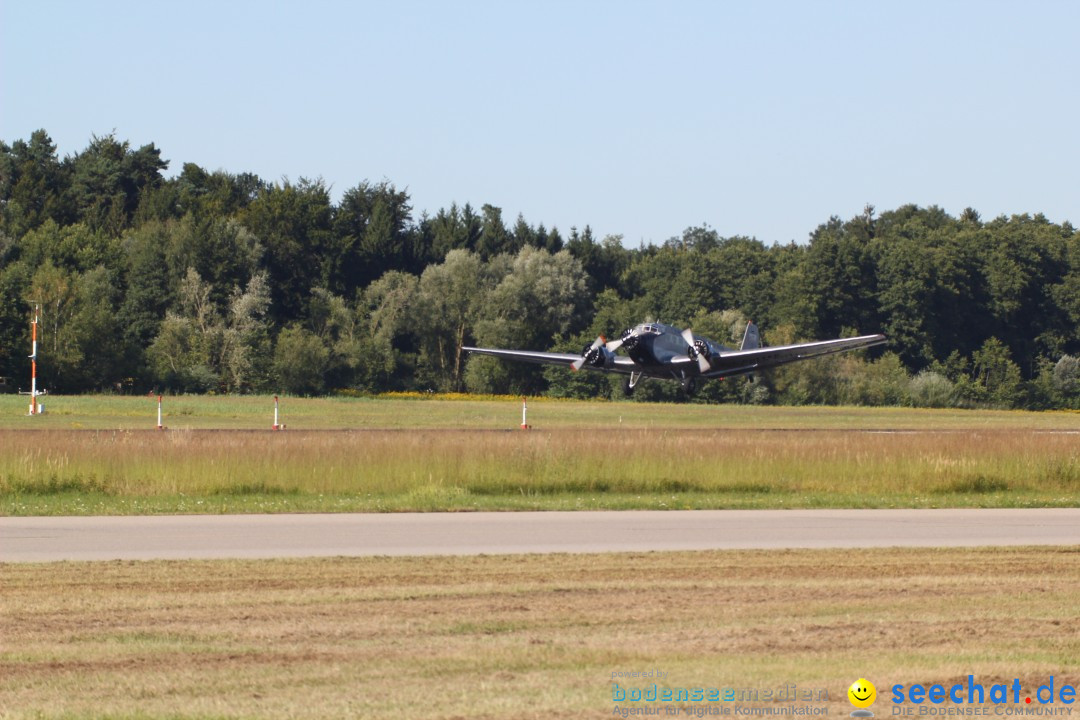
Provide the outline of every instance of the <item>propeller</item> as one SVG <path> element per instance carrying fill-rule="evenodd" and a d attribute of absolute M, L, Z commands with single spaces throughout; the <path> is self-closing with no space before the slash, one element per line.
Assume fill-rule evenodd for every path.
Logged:
<path fill-rule="evenodd" d="M 609 352 L 613 352 L 627 343 L 629 348 L 633 349 L 633 343 L 632 341 L 637 339 L 632 337 L 633 329 L 629 328 L 624 331 L 619 339 L 606 343 L 606 348 Z"/>
<path fill-rule="evenodd" d="M 584 351 L 581 357 L 571 363 L 571 368 L 575 371 L 580 370 L 585 363 L 595 358 L 596 351 L 601 347 L 605 345 L 605 338 L 601 335 L 593 342 L 591 346 Z"/>
<path fill-rule="evenodd" d="M 696 359 L 701 373 L 708 372 L 711 368 L 707 355 L 707 347 L 704 343 L 698 344 L 693 335 L 692 330 L 687 329 L 682 332 L 683 339 L 687 342 L 688 348 L 688 355 L 692 360 Z"/>

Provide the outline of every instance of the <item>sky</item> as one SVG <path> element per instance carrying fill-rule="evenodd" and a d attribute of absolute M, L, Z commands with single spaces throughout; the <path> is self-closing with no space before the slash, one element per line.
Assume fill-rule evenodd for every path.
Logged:
<path fill-rule="evenodd" d="M 881 212 L 909 203 L 940 206 L 954 216 L 971 206 L 987 220 L 1002 214 L 1043 213 L 1052 221 L 1080 223 L 1080 42 L 1080 3 L 1064 0 L 851 2 L 523 0 L 278 1 L 270 0 L 0 0 L 0 139 L 10 144 L 43 127 L 65 157 L 83 150 L 94 136 L 113 134 L 135 147 L 154 142 L 174 176 L 186 162 L 274 181 L 323 178 L 334 199 L 366 179 L 408 189 L 415 217 L 457 204 L 498 205 L 508 226 L 521 213 L 529 223 L 567 231 L 589 225 L 597 237 L 620 235 L 628 247 L 660 242 L 705 223 L 724 236 L 749 235 L 768 243 L 802 242 L 833 215 L 851 219 L 871 203 Z"/>

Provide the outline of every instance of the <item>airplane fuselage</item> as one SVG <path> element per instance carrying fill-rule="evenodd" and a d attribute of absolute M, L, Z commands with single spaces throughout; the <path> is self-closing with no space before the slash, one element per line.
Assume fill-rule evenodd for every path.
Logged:
<path fill-rule="evenodd" d="M 634 327 L 626 337 L 623 345 L 631 359 L 645 370 L 659 372 L 665 375 L 670 373 L 669 367 L 675 357 L 684 358 L 688 356 L 688 345 L 679 329 L 660 323 L 645 323 Z M 728 349 L 727 348 L 695 335 L 695 342 L 704 342 L 711 353 L 718 353 Z"/>

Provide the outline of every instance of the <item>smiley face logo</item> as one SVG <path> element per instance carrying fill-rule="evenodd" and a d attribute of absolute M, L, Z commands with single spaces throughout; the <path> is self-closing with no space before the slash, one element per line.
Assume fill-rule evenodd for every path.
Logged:
<path fill-rule="evenodd" d="M 864 678 L 860 678 L 848 688 L 848 697 L 851 704 L 857 708 L 864 709 L 872 705 L 876 699 L 876 689 L 874 685 Z"/>

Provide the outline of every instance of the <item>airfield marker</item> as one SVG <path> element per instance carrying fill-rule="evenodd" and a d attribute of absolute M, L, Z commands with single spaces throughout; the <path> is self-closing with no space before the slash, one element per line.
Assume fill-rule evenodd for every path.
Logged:
<path fill-rule="evenodd" d="M 157 430 L 161 431 L 166 430 L 162 423 L 162 396 L 158 394 L 157 399 Z"/>
<path fill-rule="evenodd" d="M 274 397 L 274 422 L 272 426 L 272 430 L 276 431 L 285 429 L 285 425 L 279 423 L 279 399 L 276 394 Z"/>
<path fill-rule="evenodd" d="M 35 303 L 34 312 L 34 317 L 31 323 L 32 329 L 32 351 L 29 357 L 31 360 L 31 381 L 30 402 L 28 415 L 32 416 L 43 413 L 43 407 L 36 401 L 39 394 L 37 390 L 36 377 L 37 337 L 37 329 L 39 322 L 40 305 Z"/>
<path fill-rule="evenodd" d="M 527 399 L 524 397 L 522 398 L 523 402 L 522 417 L 521 429 L 526 430 L 531 429 L 527 422 Z"/>

